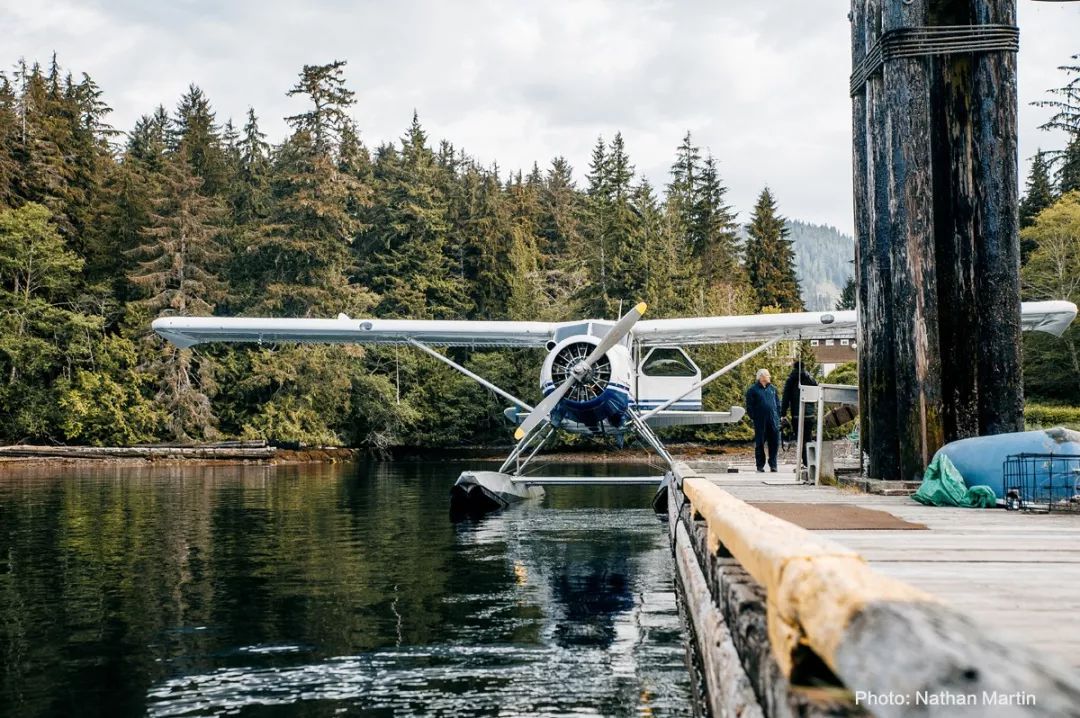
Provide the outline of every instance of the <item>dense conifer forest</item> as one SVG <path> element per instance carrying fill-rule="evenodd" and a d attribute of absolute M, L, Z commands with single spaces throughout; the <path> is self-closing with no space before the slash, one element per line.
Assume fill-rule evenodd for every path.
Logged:
<path fill-rule="evenodd" d="M 111 126 L 108 97 L 90 76 L 63 69 L 54 58 L 44 65 L 24 61 L 0 76 L 0 441 L 108 444 L 248 438 L 355 446 L 380 451 L 396 446 L 439 446 L 509 441 L 499 399 L 431 358 L 405 348 L 341 346 L 205 346 L 180 350 L 150 332 L 151 319 L 166 315 L 247 315 L 559 320 L 586 317 L 613 318 L 633 302 L 645 300 L 653 317 L 802 310 L 805 302 L 796 271 L 797 244 L 809 230 L 782 217 L 782 201 L 764 187 L 751 215 L 740 221 L 728 203 L 718 159 L 701 151 L 690 134 L 674 139 L 670 175 L 662 188 L 638 176 L 621 134 L 598 138 L 581 183 L 561 156 L 519 172 L 478 164 L 462 147 L 430 141 L 417 114 L 396 141 L 368 147 L 349 114 L 356 97 L 344 81 L 343 62 L 307 66 L 281 90 L 305 102 L 306 110 L 286 119 L 291 132 L 278 143 L 265 136 L 254 108 L 237 122 L 217 117 L 210 99 L 194 84 L 170 107 L 152 108 L 129 129 Z M 454 350 L 454 358 L 523 397 L 536 397 L 540 352 Z M 745 367 L 708 388 L 705 401 L 714 408 L 737 404 L 754 367 Z M 851 271 L 846 257 L 814 281 L 813 304 L 827 306 Z M 698 350 L 706 370 L 743 351 L 738 346 Z M 1033 228 L 1046 205 L 1039 178 L 1024 210 Z M 1045 252 L 1034 229 L 1026 234 L 1034 267 L 1046 266 Z M 782 358 L 773 357 L 774 372 L 783 375 Z M 718 430 L 739 437 L 745 426 Z"/>
<path fill-rule="evenodd" d="M 653 317 L 802 309 L 789 240 L 776 204 L 766 189 L 751 221 L 749 239 L 742 243 L 715 157 L 702 153 L 688 133 L 675 148 L 668 184 L 658 189 L 637 175 L 621 134 L 597 139 L 582 187 L 563 157 L 521 173 L 482 166 L 448 141 L 432 145 L 416 115 L 397 141 L 367 148 L 349 114 L 356 97 L 343 80 L 343 61 L 304 67 L 287 94 L 306 100 L 306 111 L 286 118 L 292 132 L 278 144 L 267 139 L 254 108 L 239 122 L 218 119 L 209 98 L 193 84 L 171 109 L 157 106 L 128 129 L 110 126 L 107 96 L 91 77 L 68 72 L 54 60 L 45 66 L 22 62 L 0 80 L 0 441 L 131 443 L 153 441 L 193 441 L 235 437 L 384 447 L 485 442 L 509 437 L 496 401 L 485 390 L 429 358 L 407 349 L 328 346 L 209 346 L 178 350 L 149 331 L 151 319 L 165 315 L 251 315 L 564 320 L 583 317 L 615 317 L 632 302 L 647 300 Z M 526 396 L 537 394 L 538 353 L 477 351 L 457 356 L 474 370 Z M 770 294 L 755 286 L 744 258 L 759 257 Z M 713 396 L 737 404 L 743 376 L 736 375 Z M 701 352 L 705 362 L 727 355 L 715 348 Z"/>

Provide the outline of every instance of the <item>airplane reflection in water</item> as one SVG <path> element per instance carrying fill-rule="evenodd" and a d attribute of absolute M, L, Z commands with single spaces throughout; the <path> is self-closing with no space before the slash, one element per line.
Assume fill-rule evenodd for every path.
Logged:
<path fill-rule="evenodd" d="M 429 645 L 405 645 L 313 661 L 311 655 L 295 654 L 296 665 L 221 669 L 160 683 L 149 693 L 151 715 L 180 715 L 186 710 L 250 709 L 260 705 L 284 705 L 311 700 L 330 700 L 344 706 L 413 714 L 468 714 L 497 712 L 519 714 L 591 713 L 617 715 L 654 711 L 683 716 L 691 711 L 682 629 L 676 606 L 669 549 L 664 529 L 649 509 L 639 508 L 651 491 L 647 486 L 623 493 L 612 487 L 564 487 L 550 493 L 543 506 L 532 501 L 454 525 L 453 572 L 441 601 L 454 603 L 449 631 Z"/>

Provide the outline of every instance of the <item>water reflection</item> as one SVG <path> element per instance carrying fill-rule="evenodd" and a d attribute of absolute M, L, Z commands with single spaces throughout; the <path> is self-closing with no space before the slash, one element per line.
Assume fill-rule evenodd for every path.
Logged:
<path fill-rule="evenodd" d="M 542 505 L 521 506 L 483 519 L 454 523 L 447 519 L 447 490 L 460 469 L 443 463 L 362 466 L 199 468 L 78 472 L 0 478 L 0 713 L 23 715 L 217 715 L 240 710 L 245 715 L 331 715 L 356 712 L 392 715 L 525 713 L 678 714 L 688 711 L 688 679 L 672 589 L 670 557 L 663 530 L 647 507 L 651 488 L 569 488 L 552 490 Z"/>

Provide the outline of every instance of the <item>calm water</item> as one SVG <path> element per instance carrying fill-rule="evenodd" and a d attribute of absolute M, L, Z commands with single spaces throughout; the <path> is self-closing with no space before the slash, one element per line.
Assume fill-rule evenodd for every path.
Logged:
<path fill-rule="evenodd" d="M 451 522 L 447 494 L 462 465 L 400 464 L 73 470 L 0 478 L 0 715 L 272 716 L 525 714 L 678 715 L 690 713 L 689 684 L 665 530 L 648 508 L 651 487 L 552 488 L 542 504 L 515 508 L 477 521 Z"/>

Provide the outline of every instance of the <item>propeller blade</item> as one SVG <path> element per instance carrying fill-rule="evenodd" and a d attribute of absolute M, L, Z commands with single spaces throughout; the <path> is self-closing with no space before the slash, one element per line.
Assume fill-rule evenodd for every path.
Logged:
<path fill-rule="evenodd" d="M 575 379 L 570 377 L 549 394 L 540 402 L 515 431 L 515 439 L 519 441 L 525 437 L 536 425 L 547 419 L 556 406 L 565 396 L 574 385 Z"/>
<path fill-rule="evenodd" d="M 634 325 L 645 313 L 648 305 L 644 302 L 640 302 L 617 322 L 594 349 L 585 360 L 585 365 L 590 368 L 612 348 L 628 334 Z"/>
<path fill-rule="evenodd" d="M 619 320 L 582 363 L 589 369 L 630 332 L 635 323 L 642 317 L 647 308 L 646 303 L 641 302 Z M 580 379 L 571 375 L 539 404 L 535 408 L 515 432 L 515 439 L 520 441 L 539 423 L 548 419 L 551 412 Z"/>

